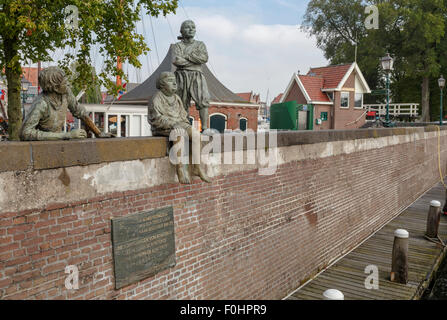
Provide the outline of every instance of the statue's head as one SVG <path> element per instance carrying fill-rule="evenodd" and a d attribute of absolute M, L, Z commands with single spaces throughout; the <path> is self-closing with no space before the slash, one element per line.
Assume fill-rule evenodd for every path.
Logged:
<path fill-rule="evenodd" d="M 39 72 L 39 83 L 42 89 L 43 93 L 49 93 L 66 94 L 68 90 L 68 83 L 64 71 L 58 67 L 49 67 Z"/>
<path fill-rule="evenodd" d="M 182 36 L 178 38 L 181 39 L 191 39 L 195 37 L 196 32 L 196 28 L 195 23 L 191 20 L 187 20 L 182 23 L 180 32 Z"/>
<path fill-rule="evenodd" d="M 165 95 L 170 96 L 171 96 L 177 92 L 177 84 L 175 74 L 172 72 L 162 72 L 159 77 L 156 84 L 157 89 L 162 91 Z"/>

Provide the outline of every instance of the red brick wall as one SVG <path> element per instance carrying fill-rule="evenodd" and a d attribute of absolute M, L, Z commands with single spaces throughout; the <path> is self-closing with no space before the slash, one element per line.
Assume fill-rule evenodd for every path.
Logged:
<path fill-rule="evenodd" d="M 345 91 L 350 93 L 350 99 L 349 108 L 341 108 L 341 92 L 335 92 L 335 96 L 334 119 L 334 129 L 343 130 L 350 129 L 354 129 L 362 127 L 366 121 L 366 115 L 364 109 L 355 109 L 355 91 Z"/>
<path fill-rule="evenodd" d="M 354 89 L 355 87 L 355 71 L 353 71 L 346 81 L 343 86 L 343 88 L 347 88 Z"/>
<path fill-rule="evenodd" d="M 327 121 L 323 121 L 321 125 L 318 125 L 314 124 L 314 130 L 327 130 L 331 129 L 331 125 L 332 121 L 331 113 L 333 108 L 333 106 L 325 105 L 317 105 L 316 104 L 314 113 L 315 111 L 314 119 L 320 119 L 321 117 L 321 112 L 327 112 L 328 116 L 328 120 Z"/>
<path fill-rule="evenodd" d="M 242 118 L 248 119 L 247 128 L 257 132 L 258 126 L 258 109 L 251 107 L 223 106 L 216 106 L 212 105 L 208 111 L 210 116 L 215 113 L 225 114 L 227 117 L 227 129 L 235 130 L 239 130 L 239 119 Z M 194 121 L 199 121 L 200 117 L 198 112 L 194 106 L 190 107 L 190 115 L 194 117 Z"/>
<path fill-rule="evenodd" d="M 290 90 L 288 95 L 285 99 L 284 102 L 295 101 L 297 101 L 298 104 L 307 104 L 307 101 L 304 96 L 296 81 L 295 81 L 292 86 L 291 90 Z"/>
<path fill-rule="evenodd" d="M 259 176 L 256 170 L 237 172 L 215 178 L 211 186 L 197 181 L 191 186 L 171 184 L 130 192 L 108 194 L 102 197 L 56 206 L 49 206 L 44 210 L 32 210 L 0 213 L 0 299 L 280 299 L 331 261 L 357 244 L 415 200 L 439 180 L 437 161 L 437 136 L 427 140 L 420 140 L 367 151 L 310 160 L 290 162 L 280 166 L 276 174 L 271 176 Z M 174 206 L 177 266 L 120 290 L 114 291 L 110 219 L 167 206 Z M 80 272 L 79 290 L 67 291 L 63 285 L 67 275 L 63 272 L 67 265 L 76 265 Z M 442 164 L 446 162 L 447 138 L 442 137 Z"/>

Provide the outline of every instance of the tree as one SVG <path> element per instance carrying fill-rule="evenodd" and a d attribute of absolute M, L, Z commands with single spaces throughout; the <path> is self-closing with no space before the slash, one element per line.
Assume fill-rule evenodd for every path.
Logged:
<path fill-rule="evenodd" d="M 99 104 L 102 100 L 101 88 L 98 82 L 99 82 L 97 76 L 94 66 L 90 66 L 90 72 L 88 76 L 91 81 L 93 85 L 87 87 L 81 83 L 81 85 L 78 81 L 78 75 L 77 71 L 78 65 L 77 63 L 72 63 L 68 72 L 72 75 L 70 81 L 72 84 L 72 92 L 76 97 L 81 91 L 85 91 L 81 99 L 81 103 Z"/>
<path fill-rule="evenodd" d="M 413 97 L 416 80 L 423 85 L 420 91 L 422 111 L 422 120 L 429 121 L 430 115 L 430 80 L 438 77 L 441 69 L 441 54 L 440 50 L 446 29 L 447 2 L 443 0 L 371 0 L 367 1 L 355 0 L 312 0 L 309 4 L 305 16 L 305 26 L 309 32 L 317 37 L 317 45 L 323 49 L 328 60 L 347 62 L 352 58 L 354 34 L 357 34 L 359 49 L 359 64 L 366 75 L 368 81 L 373 80 L 371 84 L 382 84 L 383 76 L 380 71 L 379 58 L 388 52 L 395 57 L 395 69 L 392 74 L 393 82 L 393 98 L 405 99 L 409 96 L 403 93 L 410 89 Z M 363 24 L 366 17 L 365 12 L 366 5 L 376 5 L 379 10 L 380 21 L 378 30 L 367 30 Z"/>
<path fill-rule="evenodd" d="M 179 0 L 159 0 L 155 1 L 145 0 L 126 1 L 122 0 L 70 0 L 66 1 L 58 0 L 2 0 L 0 7 L 0 70 L 5 70 L 8 86 L 8 101 L 9 135 L 11 140 L 18 140 L 22 119 L 20 96 L 20 78 L 22 73 L 21 65 L 29 61 L 34 63 L 38 61 L 53 61 L 51 55 L 56 49 L 68 47 L 78 48 L 76 56 L 68 53 L 60 64 L 69 73 L 69 65 L 75 60 L 77 64 L 76 72 L 80 75 L 74 82 L 90 87 L 96 78 L 91 77 L 91 64 L 90 51 L 93 44 L 100 43 L 100 52 L 105 58 L 104 68 L 100 76 L 100 82 L 106 86 L 110 92 L 116 92 L 119 88 L 108 77 L 118 75 L 126 80 L 125 74 L 117 68 L 116 63 L 118 56 L 121 62 L 127 61 L 136 68 L 142 66 L 137 57 L 149 51 L 142 35 L 138 35 L 134 31 L 142 10 L 146 10 L 151 16 L 165 15 L 176 10 Z"/>

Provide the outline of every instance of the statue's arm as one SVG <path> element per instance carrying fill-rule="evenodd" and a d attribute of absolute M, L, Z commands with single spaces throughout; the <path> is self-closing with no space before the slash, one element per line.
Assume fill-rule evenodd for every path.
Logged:
<path fill-rule="evenodd" d="M 188 58 L 189 61 L 195 64 L 204 64 L 208 62 L 209 58 L 206 46 L 205 45 L 203 42 L 200 42 L 196 49 L 192 52 Z"/>
<path fill-rule="evenodd" d="M 173 128 L 175 124 L 175 122 L 170 118 L 164 115 L 161 109 L 160 105 L 157 104 L 157 102 L 151 102 L 148 107 L 148 121 L 151 125 L 152 126 L 158 129 L 164 130 L 168 130 Z"/>
<path fill-rule="evenodd" d="M 85 117 L 88 117 L 88 113 L 85 108 L 78 103 L 76 99 L 76 98 L 71 91 L 69 91 L 68 96 L 68 107 L 73 116 L 79 119 L 84 120 Z"/>
<path fill-rule="evenodd" d="M 112 137 L 112 135 L 103 133 L 98 129 L 92 120 L 89 116 L 88 113 L 84 107 L 78 103 L 75 96 L 73 95 L 71 91 L 68 94 L 68 107 L 71 113 L 77 118 L 82 120 L 87 128 L 88 128 L 94 133 L 97 138 L 108 138 Z"/>
<path fill-rule="evenodd" d="M 184 57 L 179 47 L 178 46 L 174 46 L 173 63 L 176 67 L 187 67 L 193 65 L 190 61 L 188 61 L 186 57 Z"/>
<path fill-rule="evenodd" d="M 36 104 L 32 109 L 29 114 L 22 126 L 21 133 L 21 140 L 26 141 L 39 141 L 58 140 L 69 139 L 69 134 L 63 132 L 57 133 L 42 131 L 37 129 L 40 121 L 45 115 L 47 106 L 45 102 L 41 101 L 42 102 Z"/>

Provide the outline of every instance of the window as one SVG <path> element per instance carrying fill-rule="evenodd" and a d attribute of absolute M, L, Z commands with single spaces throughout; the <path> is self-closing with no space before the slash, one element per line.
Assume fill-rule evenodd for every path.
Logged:
<path fill-rule="evenodd" d="M 328 112 L 321 112 L 320 117 L 321 120 L 324 121 L 328 121 Z"/>
<path fill-rule="evenodd" d="M 356 93 L 355 96 L 355 108 L 363 108 L 363 94 L 361 93 Z"/>
<path fill-rule="evenodd" d="M 349 92 L 341 92 L 341 108 L 349 108 Z"/>
<path fill-rule="evenodd" d="M 112 134 L 117 135 L 117 117 L 118 119 L 117 115 L 109 115 L 108 118 L 108 132 Z"/>
<path fill-rule="evenodd" d="M 100 131 L 104 131 L 104 113 L 95 113 L 94 116 L 94 122 L 96 126 L 97 126 Z"/>
<path fill-rule="evenodd" d="M 120 125 L 121 133 L 121 137 L 128 137 L 129 135 L 129 125 L 128 127 L 129 121 L 129 115 L 125 115 L 121 116 L 121 127 Z"/>
<path fill-rule="evenodd" d="M 239 121 L 239 127 L 241 131 L 246 131 L 247 129 L 247 119 L 245 118 L 241 118 Z"/>
<path fill-rule="evenodd" d="M 132 115 L 130 118 L 130 136 L 133 137 L 137 137 L 142 136 L 141 127 L 142 120 L 142 116 L 140 115 Z"/>

